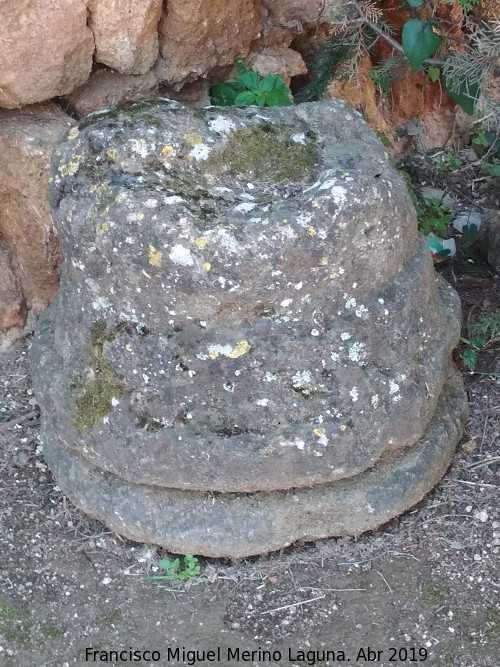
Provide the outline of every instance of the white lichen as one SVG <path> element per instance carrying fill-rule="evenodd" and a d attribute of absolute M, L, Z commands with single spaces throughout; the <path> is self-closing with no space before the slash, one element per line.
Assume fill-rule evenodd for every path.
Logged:
<path fill-rule="evenodd" d="M 169 254 L 169 257 L 172 262 L 184 266 L 194 266 L 194 259 L 191 251 L 180 244 L 174 245 Z"/>

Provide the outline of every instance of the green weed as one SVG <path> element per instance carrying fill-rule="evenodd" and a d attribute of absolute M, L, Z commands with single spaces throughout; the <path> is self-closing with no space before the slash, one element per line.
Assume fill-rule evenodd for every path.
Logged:
<path fill-rule="evenodd" d="M 212 104 L 222 106 L 239 106 L 256 105 L 261 107 L 282 106 L 292 106 L 291 91 L 284 83 L 281 75 L 270 75 L 262 77 L 256 72 L 247 70 L 241 60 L 237 60 L 237 67 L 239 75 L 236 80 L 217 84 L 210 89 L 210 97 Z"/>
<path fill-rule="evenodd" d="M 500 343 L 500 307 L 495 310 L 481 313 L 478 318 L 477 322 L 466 325 L 468 331 L 473 334 L 471 338 L 461 337 L 462 347 L 459 354 L 463 363 L 470 371 L 474 371 L 477 363 L 477 352 L 487 347 L 491 347 Z"/>
<path fill-rule="evenodd" d="M 462 163 L 460 159 L 450 153 L 446 153 L 440 157 L 436 165 L 437 169 L 442 172 L 447 171 L 454 171 L 460 167 Z"/>
<path fill-rule="evenodd" d="M 157 562 L 159 569 L 164 571 L 164 574 L 150 576 L 149 579 L 162 580 L 171 580 L 175 579 L 185 581 L 197 577 L 200 572 L 200 567 L 198 564 L 198 559 L 190 554 L 186 554 L 183 558 L 183 569 L 181 569 L 181 563 L 179 558 L 173 559 L 175 560 L 162 559 Z"/>
<path fill-rule="evenodd" d="M 448 226 L 451 221 L 452 217 L 447 208 L 443 205 L 441 201 L 435 198 L 424 199 L 424 206 L 416 205 L 416 209 L 418 218 L 418 226 L 420 231 L 427 236 L 432 234 L 439 237 L 444 238 L 447 236 Z"/>

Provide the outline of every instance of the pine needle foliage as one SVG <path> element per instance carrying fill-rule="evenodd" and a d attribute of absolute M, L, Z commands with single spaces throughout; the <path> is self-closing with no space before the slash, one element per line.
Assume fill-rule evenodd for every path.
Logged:
<path fill-rule="evenodd" d="M 391 83 L 404 75 L 410 59 L 414 72 L 422 66 L 425 72 L 432 70 L 432 77 L 427 76 L 426 83 L 437 81 L 441 71 L 443 87 L 468 114 L 481 114 L 486 127 L 490 129 L 500 127 L 500 104 L 492 99 L 488 92 L 493 78 L 500 75 L 500 17 L 487 20 L 480 13 L 477 0 L 457 0 L 464 13 L 463 28 L 464 39 L 457 40 L 447 33 L 451 24 L 436 17 L 435 10 L 439 4 L 450 4 L 454 0 L 403 0 L 403 6 L 411 11 L 413 18 L 405 23 L 413 25 L 407 32 L 405 45 L 405 34 L 394 36 L 394 30 L 385 19 L 381 0 L 346 0 L 334 8 L 329 18 L 330 28 L 330 39 L 323 44 L 315 63 L 311 66 L 315 78 L 294 96 L 296 102 L 308 101 L 321 98 L 328 84 L 333 79 L 344 81 L 351 80 L 358 72 L 359 63 L 365 55 L 371 53 L 374 43 L 384 39 L 392 48 L 392 54 L 384 61 L 372 68 L 370 75 L 382 95 L 390 94 Z M 429 42 L 438 46 L 437 53 L 439 57 L 434 57 L 435 46 L 427 51 Z"/>

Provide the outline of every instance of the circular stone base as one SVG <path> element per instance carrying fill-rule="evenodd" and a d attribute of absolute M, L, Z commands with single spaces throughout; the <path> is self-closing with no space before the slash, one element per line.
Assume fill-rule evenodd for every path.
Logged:
<path fill-rule="evenodd" d="M 92 466 L 81 457 L 51 439 L 45 443 L 44 450 L 48 463 L 62 489 L 80 509 L 103 522 L 112 530 L 135 541 L 158 544 L 173 552 L 197 554 L 212 557 L 244 557 L 283 548 L 298 540 L 306 541 L 330 536 L 357 535 L 377 527 L 405 511 L 422 499 L 442 477 L 449 464 L 467 417 L 467 402 L 460 375 L 450 366 L 449 375 L 433 417 L 423 438 L 407 449 L 386 457 L 364 473 L 343 481 L 298 490 L 248 493 L 199 493 L 132 484 Z"/>

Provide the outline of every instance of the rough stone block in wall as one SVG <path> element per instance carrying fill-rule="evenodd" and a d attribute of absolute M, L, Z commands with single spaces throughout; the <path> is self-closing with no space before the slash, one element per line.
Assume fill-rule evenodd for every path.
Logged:
<path fill-rule="evenodd" d="M 249 52 L 252 41 L 259 34 L 260 26 L 258 4 L 252 0 L 213 0 L 209 3 L 202 0 L 169 0 L 166 13 L 162 15 L 159 26 L 160 44 L 161 53 L 166 62 L 162 69 L 165 82 L 171 85 L 180 82 L 189 82 L 207 74 L 213 68 L 233 65 L 238 58 L 244 58 Z"/>
<path fill-rule="evenodd" d="M 90 73 L 94 48 L 92 33 L 87 26 L 87 10 L 83 0 L 35 0 L 2 0 L 0 10 L 0 107 L 13 109 L 66 94 L 86 81 Z"/>
<path fill-rule="evenodd" d="M 84 116 L 116 103 L 134 100 L 154 95 L 158 89 L 157 79 L 153 70 L 141 75 L 124 75 L 105 68 L 96 71 L 91 75 L 88 81 L 67 96 L 68 100 L 74 107 L 80 117 Z"/>
<path fill-rule="evenodd" d="M 50 200 L 65 259 L 58 296 L 39 320 L 32 353 L 34 387 L 42 410 L 42 435 L 46 457 L 61 487 L 77 505 L 131 539 L 161 544 L 173 551 L 237 557 L 281 548 L 296 540 L 357 533 L 376 527 L 422 499 L 446 470 L 466 416 L 465 394 L 450 358 L 460 331 L 458 296 L 434 271 L 424 239 L 418 238 L 415 214 L 400 175 L 390 165 L 382 147 L 360 116 L 338 101 L 269 109 L 235 108 L 186 109 L 173 102 L 149 100 L 119 107 L 91 116 L 69 131 L 54 153 Z"/>
<path fill-rule="evenodd" d="M 95 61 L 107 65 L 122 74 L 135 75 L 145 74 L 151 69 L 159 55 L 158 46 L 158 23 L 162 9 L 163 0 L 89 0 L 88 9 L 90 13 L 89 24 L 94 36 L 96 49 L 94 56 Z"/>
<path fill-rule="evenodd" d="M 74 122 L 54 104 L 32 105 L 23 111 L 0 111 L 0 239 L 10 248 L 12 255 L 10 265 L 16 276 L 28 307 L 38 315 L 55 295 L 58 287 L 59 267 L 62 258 L 52 222 L 46 192 L 49 175 L 50 154 L 57 140 Z"/>

